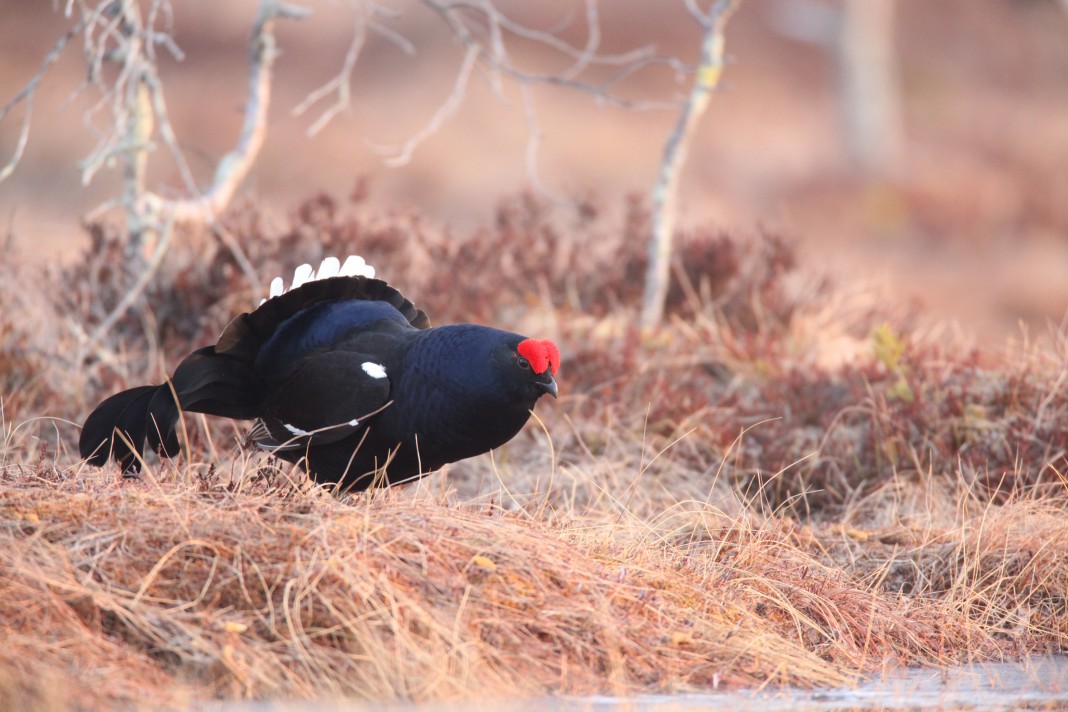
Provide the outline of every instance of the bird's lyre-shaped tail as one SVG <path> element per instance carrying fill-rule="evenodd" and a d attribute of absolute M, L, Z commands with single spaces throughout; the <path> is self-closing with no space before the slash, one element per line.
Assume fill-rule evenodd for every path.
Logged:
<path fill-rule="evenodd" d="M 428 328 L 429 319 L 397 290 L 374 278 L 374 271 L 361 257 L 351 256 L 342 264 L 337 258 L 327 257 L 316 271 L 306 264 L 297 268 L 288 291 L 280 277 L 272 281 L 269 295 L 256 310 L 238 315 L 227 326 L 216 344 L 197 350 L 183 360 L 168 383 L 136 387 L 111 396 L 99 404 L 85 421 L 79 441 L 80 454 L 89 464 L 100 466 L 114 458 L 126 472 L 140 471 L 146 441 L 151 449 L 168 458 L 180 451 L 176 428 L 181 410 L 239 419 L 254 419 L 268 389 L 255 368 L 261 348 L 289 318 L 318 304 L 339 300 L 380 301 L 393 306 L 414 328 Z"/>
<path fill-rule="evenodd" d="M 179 444 L 176 429 L 180 411 L 197 412 L 239 419 L 252 419 L 263 391 L 249 364 L 239 359 L 217 354 L 213 345 L 198 350 L 183 360 L 169 381 L 159 385 L 139 386 L 116 394 L 101 402 L 85 420 L 79 442 L 80 455 L 91 465 L 102 466 L 111 458 L 120 463 L 124 472 L 139 472 L 146 442 L 150 449 L 170 458 L 179 452 Z"/>

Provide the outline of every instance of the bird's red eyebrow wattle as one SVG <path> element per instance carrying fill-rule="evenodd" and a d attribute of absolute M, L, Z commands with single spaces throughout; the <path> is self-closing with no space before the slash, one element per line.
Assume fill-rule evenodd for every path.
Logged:
<path fill-rule="evenodd" d="M 534 372 L 538 374 L 544 373 L 548 369 L 554 376 L 560 366 L 560 352 L 555 343 L 548 339 L 539 340 L 535 339 L 527 339 L 519 343 L 517 349 L 518 353 L 529 361 Z"/>

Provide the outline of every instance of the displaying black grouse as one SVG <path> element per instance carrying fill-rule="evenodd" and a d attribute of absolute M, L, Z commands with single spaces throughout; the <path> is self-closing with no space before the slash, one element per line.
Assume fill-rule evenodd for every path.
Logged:
<path fill-rule="evenodd" d="M 300 266 L 287 293 L 280 277 L 271 284 L 270 297 L 255 310 L 232 319 L 215 345 L 202 348 L 185 357 L 168 383 L 133 388 L 113 395 L 98 405 L 83 425 L 79 446 L 82 457 L 97 467 L 114 457 L 125 471 L 139 471 L 146 440 L 152 449 L 169 458 L 180 450 L 176 430 L 180 410 L 255 421 L 249 437 L 259 446 L 290 462 L 300 463 L 314 480 L 356 490 L 413 479 L 454 461 L 484 453 L 510 440 L 523 426 L 541 395 L 557 395 L 556 373 L 560 358 L 556 344 L 482 326 L 462 324 L 430 328 L 427 315 L 385 282 L 359 257 L 349 257 L 342 266 L 336 258 L 326 258 L 316 274 L 308 264 Z"/>

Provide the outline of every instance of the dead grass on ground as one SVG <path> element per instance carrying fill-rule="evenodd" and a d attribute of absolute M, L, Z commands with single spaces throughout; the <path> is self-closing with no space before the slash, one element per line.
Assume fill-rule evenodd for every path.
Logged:
<path fill-rule="evenodd" d="M 301 207 L 287 227 L 270 228 L 253 208 L 231 215 L 227 229 L 266 278 L 323 255 L 360 252 L 439 323 L 473 320 L 554 338 L 564 349 L 560 402 L 540 405 L 531 426 L 492 457 L 475 458 L 406 488 L 355 497 L 334 497 L 263 455 L 241 450 L 242 427 L 197 416 L 184 421 L 189 440 L 182 458 L 152 465 L 139 480 L 122 480 L 114 469 L 91 470 L 76 462 L 77 424 L 96 400 L 118 388 L 159 379 L 187 350 L 212 340 L 229 317 L 255 303 L 256 286 L 212 235 L 185 235 L 145 300 L 96 345 L 85 339 L 134 279 L 116 267 L 125 244 L 105 227 L 94 227 L 86 259 L 76 267 L 36 272 L 12 254 L 0 264 L 0 631 L 0 708 L 43 709 L 181 706 L 210 698 L 438 699 L 601 692 L 669 691 L 762 685 L 838 685 L 900 665 L 941 665 L 1063 650 L 1068 644 L 1068 504 L 1064 476 L 1068 446 L 1068 341 L 1059 336 L 995 356 L 970 352 L 934 334 L 918 334 L 908 316 L 871 295 L 845 294 L 796 270 L 789 239 L 767 233 L 747 239 L 700 230 L 684 233 L 670 303 L 670 324 L 656 337 L 642 339 L 635 329 L 644 209 L 630 200 L 620 222 L 592 202 L 570 218 L 525 195 L 503 202 L 495 226 L 463 239 L 427 228 L 416 216 L 371 217 L 322 195 Z"/>

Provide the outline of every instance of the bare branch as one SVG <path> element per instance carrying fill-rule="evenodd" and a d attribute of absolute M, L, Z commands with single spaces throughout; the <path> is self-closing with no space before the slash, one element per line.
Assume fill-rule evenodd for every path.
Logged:
<path fill-rule="evenodd" d="M 259 274 L 237 240 L 220 222 L 213 222 L 211 226 L 212 233 L 230 252 L 247 280 L 254 294 L 266 293 Z"/>
<path fill-rule="evenodd" d="M 145 79 L 151 102 L 153 111 L 159 123 L 158 129 L 164 143 L 167 147 L 176 166 L 181 176 L 186 190 L 191 195 L 195 195 L 199 192 L 190 168 L 179 146 L 177 138 L 170 122 L 162 87 L 158 74 L 153 66 Z"/>
<path fill-rule="evenodd" d="M 413 55 L 416 49 L 414 44 L 398 32 L 390 28 L 381 21 L 383 19 L 388 20 L 397 18 L 401 13 L 379 5 L 371 0 L 362 0 L 362 4 L 368 11 L 369 18 L 368 25 L 371 30 L 396 46 L 407 55 Z"/>
<path fill-rule="evenodd" d="M 85 21 L 81 20 L 70 27 L 66 33 L 57 40 L 42 62 L 38 70 L 24 86 L 7 102 L 0 109 L 0 121 L 2 121 L 14 107 L 21 103 L 25 103 L 24 117 L 12 158 L 0 170 L 0 182 L 6 179 L 14 170 L 21 158 L 28 142 L 33 99 L 40 82 L 48 71 L 56 62 L 72 39 L 83 31 L 86 25 Z"/>
<path fill-rule="evenodd" d="M 408 55 L 413 55 L 416 49 L 414 44 L 398 32 L 379 22 L 372 20 L 367 24 L 371 30 L 396 46 L 403 52 Z"/>
<path fill-rule="evenodd" d="M 164 16 L 169 27 L 171 11 L 165 0 L 153 0 L 147 9 L 148 23 L 141 20 L 138 3 L 133 0 L 104 0 L 90 7 L 82 0 L 71 0 L 67 9 L 80 8 L 83 15 L 85 55 L 89 69 L 87 84 L 100 87 L 101 99 L 85 113 L 88 127 L 99 137 L 96 148 L 82 163 L 83 184 L 91 181 L 97 171 L 117 160 L 123 162 L 124 186 L 123 205 L 127 212 L 128 228 L 136 243 L 140 231 L 164 221 L 164 213 L 178 221 L 210 221 L 224 208 L 251 167 L 264 141 L 274 59 L 277 54 L 272 27 L 276 18 L 294 19 L 306 17 L 309 11 L 274 0 L 261 0 L 249 42 L 250 65 L 249 90 L 243 125 L 234 148 L 220 160 L 211 184 L 201 194 L 185 159 L 169 119 L 163 88 L 156 71 L 154 45 L 161 45 L 177 58 L 183 56 L 167 32 L 152 27 Z M 155 128 L 180 173 L 187 197 L 179 199 L 166 198 L 145 188 L 145 169 Z M 93 127 L 93 117 L 103 110 L 109 114 L 109 127 L 101 131 Z M 104 65 L 110 61 L 119 64 L 118 74 L 105 79 Z"/>
<path fill-rule="evenodd" d="M 137 122 L 152 119 L 140 113 L 144 106 L 140 103 L 142 67 L 143 35 L 138 4 L 126 0 L 119 2 L 101 2 L 91 8 L 79 1 L 87 25 L 83 36 L 84 52 L 89 70 L 86 86 L 96 86 L 100 92 L 100 100 L 85 113 L 86 125 L 99 137 L 93 151 L 80 163 L 83 186 L 92 181 L 97 171 L 119 159 L 126 164 L 138 161 L 139 154 L 147 153 L 150 131 L 143 131 L 145 126 Z M 92 123 L 92 117 L 105 110 L 111 116 L 108 128 L 98 131 Z M 112 80 L 105 80 L 104 63 L 119 64 L 118 74 Z"/>
<path fill-rule="evenodd" d="M 716 0 L 707 17 L 701 49 L 701 58 L 690 94 L 666 143 L 658 177 L 652 193 L 652 230 L 648 250 L 648 263 L 641 319 L 642 330 L 650 331 L 660 324 L 667 293 L 671 251 L 674 233 L 678 187 L 681 172 L 687 156 L 691 139 L 710 99 L 711 93 L 718 84 L 723 69 L 724 32 L 727 21 L 742 0 Z"/>
<path fill-rule="evenodd" d="M 148 18 L 145 24 L 146 52 L 147 56 L 154 61 L 151 63 L 155 66 L 155 46 L 158 44 L 164 46 L 177 60 L 183 58 L 184 54 L 174 41 L 171 32 L 173 25 L 173 13 L 169 2 L 165 0 L 154 0 L 148 7 Z M 160 14 L 166 15 L 166 23 L 163 31 L 157 32 L 152 29 L 156 26 Z"/>
<path fill-rule="evenodd" d="M 675 109 L 679 105 L 676 101 L 632 100 L 614 93 L 617 86 L 638 71 L 656 65 L 670 66 L 677 73 L 687 72 L 685 65 L 674 57 L 660 56 L 650 47 L 619 54 L 602 55 L 597 52 L 601 38 L 596 0 L 584 0 L 588 28 L 585 43 L 581 48 L 566 42 L 552 32 L 530 28 L 509 18 L 496 8 L 491 0 L 423 0 L 424 4 L 435 12 L 462 44 L 465 53 L 451 93 L 426 125 L 400 147 L 391 148 L 376 146 L 377 150 L 394 153 L 386 162 L 393 167 L 408 163 L 415 149 L 444 125 L 462 103 L 474 69 L 479 66 L 486 70 L 492 90 L 504 101 L 503 79 L 507 79 L 519 86 L 525 101 L 529 101 L 528 87 L 535 85 L 552 86 L 588 94 L 597 102 L 631 110 Z M 511 60 L 507 46 L 508 35 L 542 44 L 572 59 L 574 63 L 562 72 L 547 74 L 523 70 Z M 620 68 L 599 83 L 579 78 L 591 66 L 614 67 Z M 532 146 L 535 151 L 540 142 L 540 134 L 534 134 L 528 142 L 527 156 L 529 172 Z M 528 126 L 533 126 L 528 106 L 527 115 Z"/>
<path fill-rule="evenodd" d="M 75 363 L 81 363 L 84 358 L 84 354 L 109 331 L 114 324 L 124 315 L 140 296 L 154 277 L 162 262 L 167 250 L 174 231 L 174 221 L 172 217 L 162 229 L 161 237 L 156 245 L 154 253 L 146 266 L 140 273 L 134 285 L 88 337 L 81 347 L 82 356 Z"/>
<path fill-rule="evenodd" d="M 11 158 L 0 170 L 0 182 L 6 179 L 14 170 L 20 161 L 23 155 L 28 142 L 30 125 L 32 116 L 33 96 L 32 92 L 26 95 L 23 121 L 21 125 L 17 142 Z"/>
<path fill-rule="evenodd" d="M 367 31 L 370 30 L 393 44 L 406 54 L 414 54 L 415 46 L 406 38 L 398 32 L 390 28 L 374 18 L 393 18 L 397 14 L 374 4 L 369 0 L 349 0 L 353 8 L 353 35 L 341 67 L 337 74 L 321 86 L 309 93 L 293 110 L 293 115 L 300 116 L 322 100 L 331 95 L 335 96 L 334 102 L 323 110 L 305 132 L 308 137 L 314 136 L 339 114 L 349 110 L 352 104 L 351 89 L 351 81 L 356 63 L 366 41 Z"/>
<path fill-rule="evenodd" d="M 683 0 L 686 8 L 693 18 L 701 27 L 707 30 L 712 22 L 710 15 L 703 12 L 700 8 L 695 0 Z"/>
<path fill-rule="evenodd" d="M 526 166 L 528 179 L 535 190 L 557 203 L 564 204 L 570 202 L 550 191 L 541 180 L 538 169 L 538 158 L 542 134 L 538 122 L 535 103 L 532 94 L 532 88 L 528 85 L 523 85 L 520 89 L 524 104 L 524 112 L 527 125 L 528 137 L 526 151 Z"/>
<path fill-rule="evenodd" d="M 351 105 L 351 78 L 355 65 L 366 39 L 367 18 L 354 12 L 354 27 L 353 36 L 340 71 L 331 79 L 323 85 L 309 93 L 305 99 L 292 111 L 295 116 L 300 116 L 312 106 L 330 94 L 337 94 L 334 103 L 326 108 L 307 130 L 306 134 L 310 137 L 315 135 L 339 113 L 348 109 Z"/>
<path fill-rule="evenodd" d="M 120 203 L 126 212 L 132 268 L 139 274 L 132 288 L 84 342 L 83 352 L 97 342 L 138 299 L 162 263 L 177 222 L 190 221 L 213 222 L 216 215 L 224 208 L 251 167 L 263 143 L 271 88 L 273 63 L 277 55 L 273 31 L 275 19 L 306 17 L 306 9 L 282 4 L 279 0 L 261 0 L 249 42 L 250 67 L 248 96 L 242 128 L 234 148 L 220 160 L 210 187 L 200 194 L 170 122 L 162 85 L 156 70 L 155 45 L 160 45 L 179 58 L 181 53 L 167 32 L 156 29 L 154 24 L 170 17 L 166 0 L 153 0 L 147 7 L 147 24 L 142 18 L 138 0 L 102 0 L 92 7 L 83 0 L 72 0 L 67 9 L 79 8 L 82 13 L 84 49 L 89 70 L 87 85 L 100 87 L 101 99 L 87 112 L 86 120 L 92 130 L 92 116 L 105 109 L 109 115 L 109 128 L 98 132 L 98 145 L 83 164 L 83 180 L 89 181 L 99 168 L 121 160 L 124 188 Z M 146 167 L 156 128 L 182 178 L 187 198 L 168 199 L 146 189 Z M 245 274 L 254 274 L 246 258 L 228 235 L 215 233 L 231 250 Z M 147 235 L 156 240 L 150 258 L 141 253 Z M 118 65 L 117 72 L 106 78 L 104 68 L 108 62 Z"/>
<path fill-rule="evenodd" d="M 454 83 L 453 89 L 448 97 L 435 113 L 427 124 L 408 139 L 395 155 L 385 161 L 389 166 L 399 166 L 407 164 L 410 160 L 415 150 L 420 144 L 439 130 L 444 124 L 460 107 L 473 70 L 476 64 L 479 54 L 478 48 L 469 47 L 466 53 Z"/>
<path fill-rule="evenodd" d="M 168 199 L 151 192 L 144 196 L 147 211 L 159 214 L 173 214 L 175 221 L 213 221 L 228 203 L 253 164 L 265 139 L 267 114 L 271 96 L 273 64 L 278 53 L 272 29 L 276 18 L 299 19 L 307 17 L 307 9 L 282 4 L 274 0 L 262 0 L 253 28 L 249 48 L 251 66 L 244 121 L 235 147 L 219 161 L 210 187 L 202 195 L 180 200 Z"/>
<path fill-rule="evenodd" d="M 562 23 L 560 27 L 547 30 L 539 30 L 528 27 L 510 18 L 495 7 L 490 0 L 468 0 L 459 2 L 445 3 L 435 0 L 424 0 L 425 4 L 442 16 L 451 11 L 466 31 L 458 31 L 449 19 L 445 18 L 454 32 L 466 43 L 477 40 L 459 14 L 458 10 L 466 10 L 483 15 L 491 28 L 495 25 L 508 33 L 546 46 L 585 65 L 594 66 L 615 66 L 649 60 L 654 62 L 675 63 L 676 59 L 666 56 L 657 56 L 652 46 L 644 46 L 623 53 L 611 54 L 601 54 L 596 51 L 600 43 L 599 11 L 595 0 L 585 0 L 588 29 L 585 47 L 579 48 L 560 38 L 556 33 L 569 23 Z M 505 53 L 491 53 L 500 60 L 506 59 Z"/>
<path fill-rule="evenodd" d="M 585 4 L 586 10 L 587 32 L 587 41 L 580 54 L 575 59 L 575 63 L 567 70 L 561 73 L 562 78 L 571 79 L 577 76 L 596 60 L 596 53 L 600 45 L 601 35 L 598 6 L 595 0 L 587 0 Z"/>

